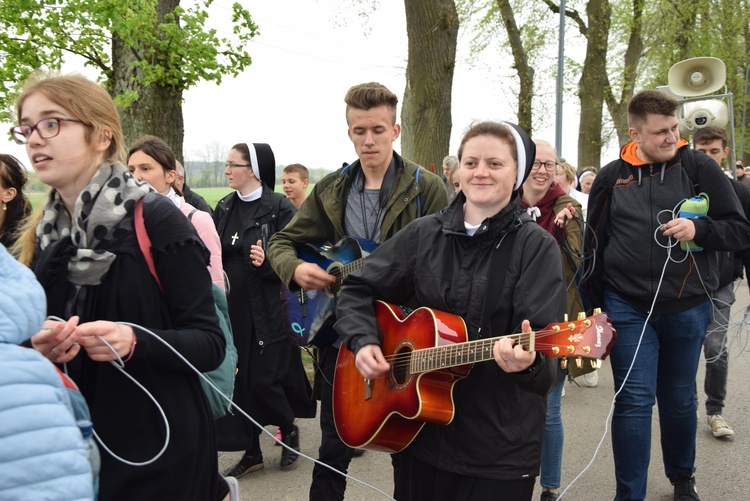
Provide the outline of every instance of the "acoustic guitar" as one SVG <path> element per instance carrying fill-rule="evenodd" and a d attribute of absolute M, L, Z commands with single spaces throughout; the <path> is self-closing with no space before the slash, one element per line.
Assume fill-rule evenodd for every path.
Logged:
<path fill-rule="evenodd" d="M 377 244 L 368 240 L 345 236 L 333 246 L 318 247 L 311 245 L 302 245 L 297 248 L 298 257 L 307 262 L 316 264 L 328 273 L 336 277 L 336 282 L 322 290 L 309 291 L 302 289 L 291 291 L 283 285 L 281 295 L 284 331 L 291 342 L 297 346 L 314 345 L 320 347 L 327 346 L 335 342 L 336 336 L 333 331 L 331 318 L 335 310 L 342 283 L 347 275 L 361 268 L 365 257 L 376 248 Z"/>
<path fill-rule="evenodd" d="M 605 359 L 616 338 L 616 333 L 605 313 L 598 312 L 590 317 L 568 322 L 551 324 L 541 330 L 472 341 L 468 341 L 464 320 L 459 316 L 424 307 L 416 309 L 407 316 L 398 306 L 377 300 L 375 306 L 377 321 L 383 336 L 382 351 L 390 365 L 390 370 L 376 379 L 364 379 L 357 370 L 353 353 L 344 347 L 339 350 L 333 385 L 333 411 L 335 424 L 342 441 L 351 447 L 398 453 L 411 443 L 426 423 L 445 425 L 452 421 L 455 413 L 452 395 L 454 383 L 468 375 L 472 363 L 494 360 L 493 345 L 502 337 L 511 337 L 529 351 L 538 351 L 549 357 L 571 357 L 579 364 L 584 362 L 583 358 Z"/>

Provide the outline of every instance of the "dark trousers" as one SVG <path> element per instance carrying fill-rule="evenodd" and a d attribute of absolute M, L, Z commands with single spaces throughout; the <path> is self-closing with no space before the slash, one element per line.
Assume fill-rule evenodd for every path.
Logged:
<path fill-rule="evenodd" d="M 322 376 L 316 373 L 316 377 L 320 377 L 320 414 L 321 444 L 319 448 L 319 460 L 341 472 L 346 473 L 350 462 L 353 456 L 354 450 L 342 442 L 337 433 L 333 417 L 332 400 L 332 386 L 338 349 L 331 347 L 320 349 L 319 366 Z M 346 487 L 346 478 L 340 474 L 315 463 L 313 470 L 309 497 L 310 501 L 332 501 L 343 500 Z"/>
<path fill-rule="evenodd" d="M 462 475 L 441 470 L 418 459 L 406 452 L 396 454 L 398 465 L 395 476 L 395 489 L 394 498 L 399 501 L 531 501 L 535 483 L 535 477 L 510 480 L 502 480 L 486 479 Z"/>

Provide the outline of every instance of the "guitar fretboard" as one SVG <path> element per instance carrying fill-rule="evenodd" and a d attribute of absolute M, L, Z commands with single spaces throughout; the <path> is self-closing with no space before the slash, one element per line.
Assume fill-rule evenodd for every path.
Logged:
<path fill-rule="evenodd" d="M 356 260 L 330 271 L 330 275 L 331 274 L 336 277 L 336 284 L 340 285 L 345 277 L 349 274 L 361 268 L 364 262 L 364 258 L 360 258 Z"/>
<path fill-rule="evenodd" d="M 416 350 L 404 355 L 409 357 L 409 373 L 414 374 L 490 360 L 494 359 L 493 346 L 501 338 L 511 337 L 521 344 L 526 351 L 534 351 L 535 332 L 529 332 L 472 341 Z"/>

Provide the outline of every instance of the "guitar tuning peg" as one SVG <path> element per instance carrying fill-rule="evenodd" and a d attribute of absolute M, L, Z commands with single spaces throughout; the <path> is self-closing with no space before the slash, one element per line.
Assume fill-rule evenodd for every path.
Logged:
<path fill-rule="evenodd" d="M 602 363 L 601 360 L 597 359 L 591 359 L 590 362 L 591 367 L 592 367 L 595 369 L 597 369 L 601 368 Z"/>
<path fill-rule="evenodd" d="M 576 367 L 579 368 L 579 369 L 583 367 L 583 361 L 581 357 L 578 357 L 575 359 Z"/>
<path fill-rule="evenodd" d="M 577 320 L 584 320 L 586 317 L 586 313 L 584 312 L 579 312 L 577 318 Z"/>
<path fill-rule="evenodd" d="M 564 315 L 564 322 L 568 322 L 568 315 L 566 312 Z"/>
<path fill-rule="evenodd" d="M 601 308 L 596 308 L 593 310 L 593 314 L 596 315 L 600 314 L 602 312 Z"/>
<path fill-rule="evenodd" d="M 568 359 L 566 358 L 562 358 L 560 362 L 560 365 L 563 370 L 567 369 L 568 361 Z"/>

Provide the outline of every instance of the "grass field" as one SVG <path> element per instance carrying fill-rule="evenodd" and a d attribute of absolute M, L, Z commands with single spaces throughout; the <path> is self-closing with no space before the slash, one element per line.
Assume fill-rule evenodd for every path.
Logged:
<path fill-rule="evenodd" d="M 213 209 L 216 206 L 217 202 L 233 190 L 227 186 L 228 187 L 200 188 L 194 188 L 193 191 L 201 195 Z M 41 192 L 27 192 L 26 194 L 35 210 L 42 205 L 45 193 Z M 283 193 L 280 187 L 280 184 L 277 184 L 277 192 Z M 308 195 L 312 189 L 313 183 L 308 188 Z"/>
<path fill-rule="evenodd" d="M 211 208 L 214 208 L 219 200 L 221 199 L 233 190 L 227 186 L 228 187 L 200 188 L 191 188 L 194 192 L 202 196 L 207 202 Z"/>

